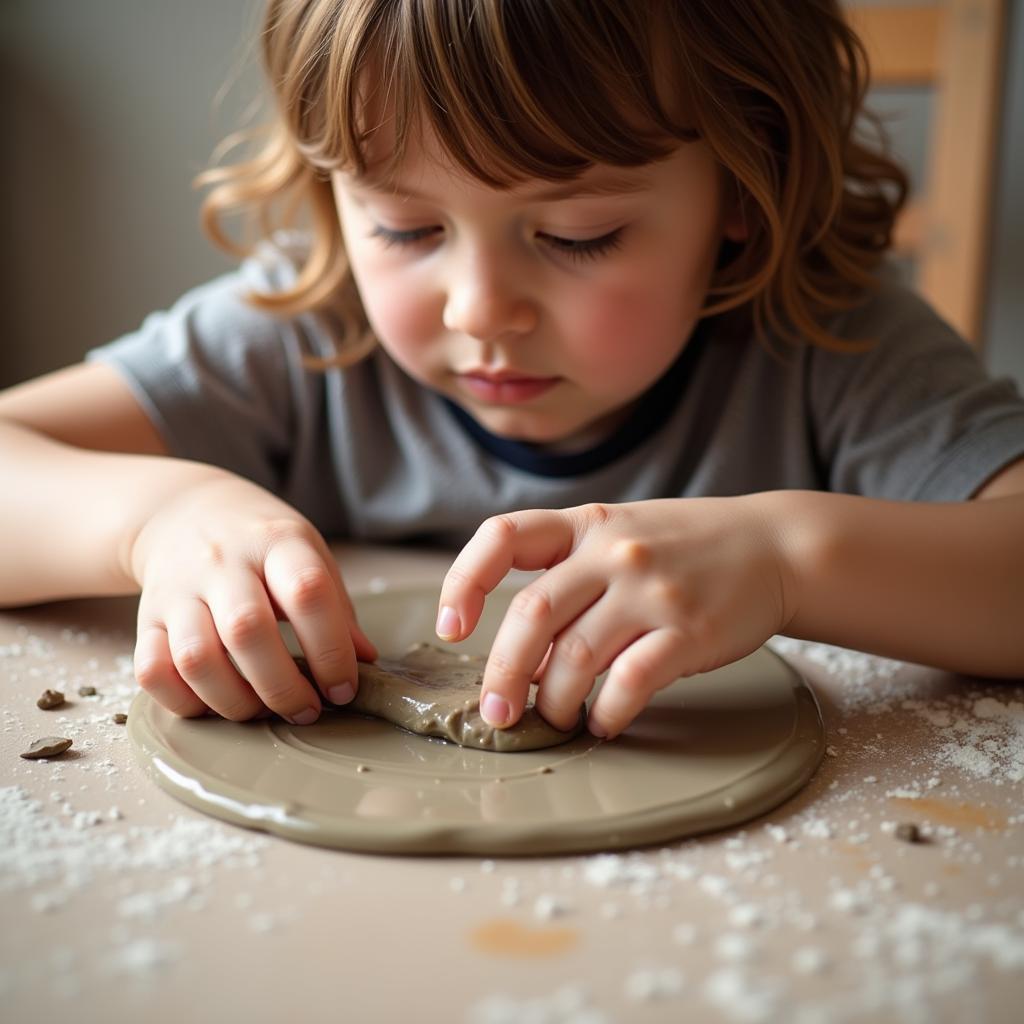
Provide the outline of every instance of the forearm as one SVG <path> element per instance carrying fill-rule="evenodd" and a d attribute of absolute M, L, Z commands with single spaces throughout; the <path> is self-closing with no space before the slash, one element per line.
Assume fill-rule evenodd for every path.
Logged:
<path fill-rule="evenodd" d="M 814 492 L 778 492 L 759 496 L 781 535 L 792 572 L 791 616 L 785 631 L 787 635 L 845 646 L 964 673 L 996 677 L 1024 677 L 1024 496 L 948 504 L 901 503 Z"/>
<path fill-rule="evenodd" d="M 139 588 L 130 571 L 129 558 L 131 542 L 149 515 L 182 489 L 225 474 L 223 470 L 178 459 L 89 451 L 62 444 L 18 425 L 0 420 L 0 480 L 4 481 L 0 510 L 0 608 L 76 596 L 94 596 L 136 593 Z"/>

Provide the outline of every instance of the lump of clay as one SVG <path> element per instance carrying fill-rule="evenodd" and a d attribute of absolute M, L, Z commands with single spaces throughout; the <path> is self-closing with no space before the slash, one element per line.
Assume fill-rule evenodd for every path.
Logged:
<path fill-rule="evenodd" d="M 564 732 L 547 723 L 530 702 L 517 725 L 504 729 L 496 729 L 487 724 L 480 714 L 480 690 L 485 662 L 485 657 L 454 654 L 426 644 L 418 644 L 399 660 L 379 659 L 376 663 L 359 663 L 359 688 L 356 698 L 341 710 L 378 717 L 417 734 L 442 738 L 466 747 L 505 752 L 535 750 L 562 744 L 580 734 L 585 729 L 586 717 L 583 709 L 574 728 Z M 312 676 L 305 659 L 295 658 L 300 671 L 312 680 Z"/>

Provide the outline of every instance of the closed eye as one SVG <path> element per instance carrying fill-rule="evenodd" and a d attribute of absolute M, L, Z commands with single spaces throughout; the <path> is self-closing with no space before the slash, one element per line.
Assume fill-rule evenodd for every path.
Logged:
<path fill-rule="evenodd" d="M 398 245 L 415 245 L 443 229 L 437 226 L 433 226 L 407 230 L 395 230 L 386 228 L 380 225 L 375 225 L 370 233 L 372 237 L 380 239 L 386 247 Z"/>
<path fill-rule="evenodd" d="M 619 227 L 601 236 L 588 239 L 569 239 L 539 231 L 536 235 L 549 247 L 575 261 L 582 262 L 596 259 L 618 248 L 622 243 L 623 228 Z M 401 230 L 391 229 L 375 224 L 369 235 L 379 239 L 386 247 L 399 246 L 414 246 L 431 238 L 443 230 L 440 226 L 429 226 L 421 228 Z"/>
<path fill-rule="evenodd" d="M 545 233 L 539 233 L 538 237 L 544 239 L 547 244 L 559 252 L 567 254 L 573 259 L 580 261 L 595 259 L 621 246 L 623 229 L 618 228 L 599 237 L 588 239 L 567 239 Z"/>

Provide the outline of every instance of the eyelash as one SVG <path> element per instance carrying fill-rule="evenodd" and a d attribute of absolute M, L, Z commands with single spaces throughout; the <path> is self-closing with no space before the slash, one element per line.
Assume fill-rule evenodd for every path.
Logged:
<path fill-rule="evenodd" d="M 547 240 L 548 244 L 559 252 L 569 256 L 573 261 L 582 262 L 597 259 L 620 247 L 622 240 L 623 228 L 618 228 L 606 234 L 593 239 L 567 239 L 543 233 L 538 236 Z M 378 238 L 386 247 L 399 246 L 413 246 L 432 236 L 438 229 L 432 227 L 408 230 L 392 230 L 376 224 L 370 233 L 372 237 Z"/>

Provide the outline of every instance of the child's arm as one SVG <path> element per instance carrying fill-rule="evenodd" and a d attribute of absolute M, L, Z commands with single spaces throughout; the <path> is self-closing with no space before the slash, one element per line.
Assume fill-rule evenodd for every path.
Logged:
<path fill-rule="evenodd" d="M 842 645 L 961 672 L 998 677 L 1024 677 L 1024 463 L 1017 463 L 983 491 L 985 500 L 947 504 L 899 503 L 830 493 L 782 491 L 730 498 L 672 499 L 554 511 L 532 510 L 488 519 L 454 562 L 442 588 L 438 634 L 445 640 L 462 639 L 475 629 L 485 597 L 512 568 L 549 570 L 517 595 L 497 634 L 484 676 L 484 712 L 496 724 L 510 725 L 520 717 L 530 682 L 547 656 L 537 699 L 541 711 L 555 726 L 568 726 L 602 670 L 611 669 L 590 714 L 594 732 L 609 736 L 622 731 L 657 691 L 675 679 L 737 660 L 777 633 Z M 459 619 L 453 626 L 443 620 L 445 606 Z"/>
<path fill-rule="evenodd" d="M 135 663 L 139 682 L 167 707 L 181 714 L 200 714 L 208 707 L 230 718 L 245 719 L 267 707 L 294 720 L 320 708 L 319 697 L 293 665 L 276 627 L 277 616 L 289 619 L 323 689 L 356 682 L 356 657 L 376 655 L 359 628 L 334 559 L 314 527 L 290 506 L 256 485 L 217 467 L 163 456 L 166 447 L 118 373 L 103 365 L 88 363 L 0 393 L 0 478 L 8 482 L 0 513 L 0 607 L 66 597 L 141 592 Z M 229 652 L 246 676 L 244 680 L 226 657 Z"/>

